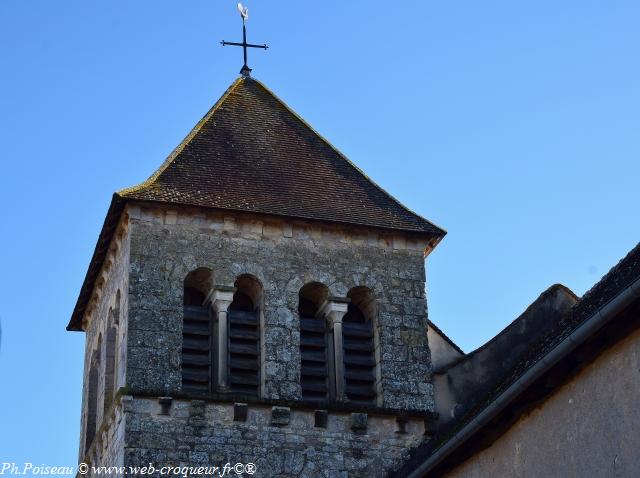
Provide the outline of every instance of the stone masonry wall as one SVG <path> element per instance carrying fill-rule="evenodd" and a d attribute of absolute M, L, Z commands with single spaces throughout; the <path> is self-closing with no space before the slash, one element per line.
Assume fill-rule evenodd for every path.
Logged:
<path fill-rule="evenodd" d="M 116 363 L 114 391 L 125 385 L 128 296 L 129 258 L 129 237 L 127 227 L 128 218 L 124 217 L 120 224 L 113 240 L 91 303 L 90 308 L 84 320 L 85 342 L 84 383 L 83 382 L 81 425 L 79 456 L 81 462 L 86 460 L 85 450 L 89 405 L 89 379 L 92 357 L 99 357 L 97 364 L 98 378 L 95 392 L 96 436 L 100 435 L 100 429 L 112 427 L 104 415 L 104 407 L 107 346 L 107 335 L 106 330 L 110 313 L 118 315 Z M 104 461 L 101 452 L 94 446 L 90 453 L 97 461 Z"/>
<path fill-rule="evenodd" d="M 124 466 L 125 462 L 125 449 L 126 417 L 123 411 L 122 401 L 118 398 L 102 421 L 97 434 L 88 453 L 79 461 L 87 464 L 97 466 Z"/>
<path fill-rule="evenodd" d="M 380 234 L 374 230 L 320 226 L 316 223 L 290 222 L 229 214 L 142 208 L 129 206 L 131 247 L 130 257 L 127 385 L 132 392 L 171 396 L 181 390 L 181 358 L 183 281 L 189 272 L 201 267 L 213 270 L 213 284 L 232 286 L 240 274 L 252 274 L 264 287 L 263 373 L 262 398 L 274 400 L 297 400 L 301 398 L 300 384 L 299 321 L 297 311 L 299 290 L 304 284 L 315 281 L 325 284 L 331 295 L 344 297 L 352 287 L 366 286 L 375 294 L 377 308 L 376 327 L 381 395 L 378 406 L 402 409 L 433 410 L 433 392 L 427 330 L 423 244 L 409 237 Z"/>
<path fill-rule="evenodd" d="M 214 403 L 197 400 L 174 400 L 168 415 L 163 415 L 157 399 L 125 397 L 126 437 L 125 466 L 145 466 L 150 464 L 157 469 L 166 466 L 218 466 L 253 463 L 256 467 L 255 477 L 326 477 L 335 478 L 358 477 L 383 477 L 388 471 L 396 468 L 407 456 L 408 450 L 418 444 L 424 432 L 424 424 L 419 420 L 408 421 L 405 433 L 396 433 L 397 425 L 394 417 L 370 416 L 363 421 L 361 415 L 354 418 L 351 414 L 329 413 L 326 429 L 314 427 L 314 411 L 279 409 L 274 412 L 269 406 L 249 404 L 246 421 L 234 421 L 234 405 Z"/>

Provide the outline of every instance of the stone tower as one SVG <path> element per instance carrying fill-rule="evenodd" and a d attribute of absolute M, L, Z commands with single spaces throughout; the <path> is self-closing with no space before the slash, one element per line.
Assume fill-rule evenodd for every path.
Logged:
<path fill-rule="evenodd" d="M 254 463 L 257 476 L 379 476 L 398 466 L 416 444 L 432 431 L 434 416 L 433 391 L 427 329 L 424 259 L 445 234 L 441 229 L 397 203 L 257 80 L 243 76 L 235 82 L 147 182 L 114 194 L 68 329 L 86 333 L 80 461 L 96 465 L 163 466 Z"/>

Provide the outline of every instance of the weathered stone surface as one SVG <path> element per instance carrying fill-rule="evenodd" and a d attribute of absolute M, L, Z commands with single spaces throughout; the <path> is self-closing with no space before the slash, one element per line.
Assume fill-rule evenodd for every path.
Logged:
<path fill-rule="evenodd" d="M 264 288 L 261 397 L 272 399 L 301 400 L 299 328 L 297 309 L 299 289 L 313 280 L 325 284 L 333 296 L 344 297 L 352 287 L 367 286 L 375 295 L 377 312 L 375 327 L 379 374 L 380 406 L 433 410 L 430 357 L 428 346 L 423 256 L 418 247 L 395 249 L 379 241 L 372 245 L 367 241 L 351 240 L 354 235 L 341 228 L 319 227 L 321 234 L 314 236 L 313 231 L 319 225 L 296 225 L 288 235 L 284 224 L 264 224 L 262 234 L 255 233 L 256 220 L 227 214 L 224 220 L 228 227 L 220 229 L 207 227 L 207 220 L 179 212 L 162 223 L 155 220 L 158 214 L 147 212 L 131 219 L 130 287 L 129 310 L 130 317 L 128 350 L 135 358 L 127 363 L 128 385 L 132 391 L 155 392 L 170 396 L 181 390 L 181 350 L 183 281 L 189 272 L 199 267 L 212 269 L 214 284 L 232 286 L 239 275 L 250 274 L 257 278 Z"/>
<path fill-rule="evenodd" d="M 143 466 L 152 463 L 155 467 L 181 463 L 191 466 L 222 466 L 226 463 L 255 463 L 258 477 L 286 476 L 329 477 L 361 477 L 384 476 L 384 472 L 396 468 L 407 455 L 409 450 L 421 441 L 424 430 L 420 419 L 408 420 L 407 434 L 399 435 L 394 432 L 396 425 L 395 417 L 369 417 L 365 414 L 356 414 L 358 422 L 367 428 L 367 433 L 357 433 L 351 430 L 352 414 L 330 414 L 327 428 L 312 427 L 315 411 L 285 410 L 292 416 L 287 426 L 274 426 L 270 423 L 273 415 L 272 406 L 252 405 L 246 422 L 233 421 L 233 404 L 205 403 L 203 408 L 201 402 L 191 403 L 175 399 L 170 418 L 151 412 L 148 403 L 152 399 L 132 398 L 132 411 L 126 414 L 127 447 L 125 451 L 125 464 L 129 466 Z M 198 428 L 190 425 L 190 418 L 178 415 L 178 411 L 185 408 L 202 412 L 207 417 Z"/>
<path fill-rule="evenodd" d="M 79 453 L 79 459 L 94 462 L 101 460 L 106 463 L 114 464 L 122 461 L 123 450 L 112 448 L 117 444 L 121 444 L 124 439 L 124 429 L 118 416 L 117 422 L 107 423 L 110 419 L 109 410 L 105 405 L 106 396 L 115 392 L 126 383 L 126 367 L 123 365 L 109 369 L 105 357 L 113 356 L 116 364 L 125 364 L 127 360 L 128 296 L 128 285 L 130 270 L 130 240 L 126 216 L 120 223 L 103 268 L 102 277 L 97 283 L 93 299 L 84 318 L 85 344 L 84 381 L 82 395 L 81 431 Z M 94 390 L 90 390 L 90 373 L 93 362 L 95 365 L 97 378 Z M 108 330 L 110 325 L 115 328 L 115 339 L 109 351 Z M 87 436 L 89 420 L 94 422 L 96 432 L 94 437 Z M 89 412 L 93 410 L 93 418 Z M 108 441 L 103 440 L 102 434 Z"/>

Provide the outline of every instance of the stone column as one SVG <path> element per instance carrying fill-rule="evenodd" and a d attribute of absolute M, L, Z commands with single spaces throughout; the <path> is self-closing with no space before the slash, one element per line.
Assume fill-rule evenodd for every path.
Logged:
<path fill-rule="evenodd" d="M 216 388 L 218 392 L 229 392 L 228 371 L 228 308 L 232 302 L 234 293 L 237 290 L 233 287 L 223 286 L 214 286 L 207 299 L 217 316 L 217 333 L 215 339 L 217 366 L 216 375 L 217 379 Z"/>
<path fill-rule="evenodd" d="M 344 370 L 342 320 L 347 311 L 350 299 L 331 297 L 321 307 L 318 315 L 325 318 L 331 332 L 331 355 L 329 358 L 329 372 L 331 385 L 337 401 L 347 402 L 345 375 Z"/>

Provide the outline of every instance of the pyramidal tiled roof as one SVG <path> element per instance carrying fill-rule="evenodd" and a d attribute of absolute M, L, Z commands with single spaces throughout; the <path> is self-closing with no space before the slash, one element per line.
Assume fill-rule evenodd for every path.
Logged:
<path fill-rule="evenodd" d="M 151 177 L 139 185 L 115 193 L 104 224 L 68 328 L 78 330 L 118 221 L 125 204 L 132 201 L 147 201 L 186 206 L 195 206 L 366 226 L 413 233 L 430 237 L 434 246 L 446 232 L 405 207 L 378 186 L 256 79 L 241 77 L 235 81 L 213 107 Z"/>
<path fill-rule="evenodd" d="M 379 187 L 292 111 L 262 84 L 254 79 L 242 77 L 234 83 L 153 176 L 139 186 L 123 190 L 119 194 L 124 198 L 252 212 L 369 226 L 444 236 L 444 231 L 406 208 Z"/>

